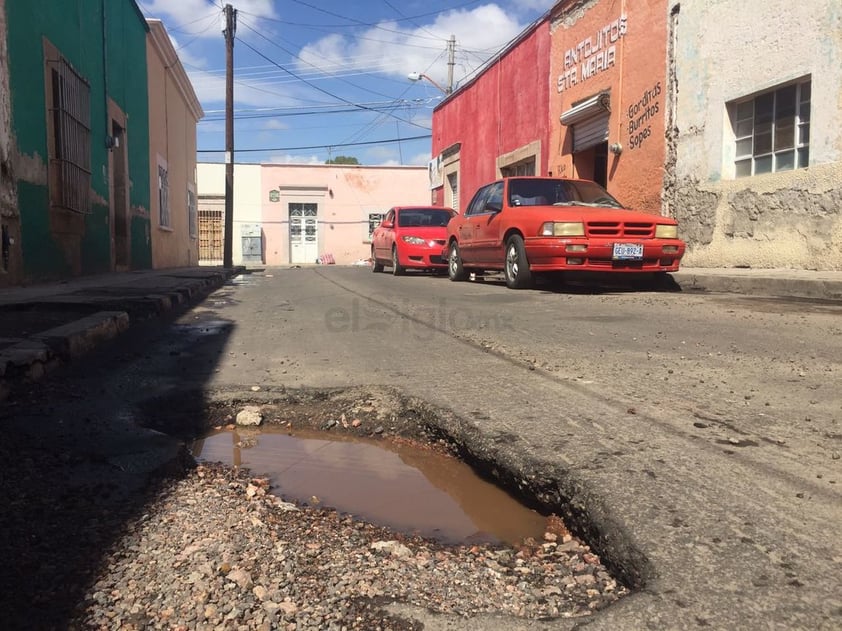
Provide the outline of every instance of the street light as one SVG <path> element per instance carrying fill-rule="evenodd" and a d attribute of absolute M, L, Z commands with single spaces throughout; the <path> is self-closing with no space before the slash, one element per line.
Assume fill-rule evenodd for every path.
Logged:
<path fill-rule="evenodd" d="M 427 80 L 442 92 L 442 93 L 446 95 L 450 94 L 450 90 L 442 87 L 434 80 L 429 76 L 423 73 L 412 72 L 407 75 L 409 80 L 414 81 L 418 81 L 422 79 L 422 78 Z"/>

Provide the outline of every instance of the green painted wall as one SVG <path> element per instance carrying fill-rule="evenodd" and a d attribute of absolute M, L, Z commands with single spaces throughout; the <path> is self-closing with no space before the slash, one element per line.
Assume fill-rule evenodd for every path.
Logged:
<path fill-rule="evenodd" d="M 109 271 L 111 267 L 111 228 L 109 222 L 109 188 L 108 151 L 105 144 L 108 130 L 106 93 L 127 115 L 127 139 L 132 215 L 131 266 L 135 269 L 151 267 L 151 246 L 149 242 L 149 161 L 148 98 L 146 64 L 146 24 L 133 0 L 26 0 L 6 3 L 12 120 L 12 128 L 18 151 L 24 158 L 17 172 L 24 274 L 29 281 L 65 278 L 76 273 L 87 274 Z M 91 167 L 92 206 L 90 215 L 84 216 L 81 239 L 59 238 L 51 227 L 47 181 L 47 122 L 43 39 L 47 39 L 90 85 Z"/>

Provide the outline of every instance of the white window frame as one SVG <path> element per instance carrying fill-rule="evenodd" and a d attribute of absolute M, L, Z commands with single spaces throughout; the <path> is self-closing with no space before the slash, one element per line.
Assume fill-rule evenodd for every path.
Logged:
<path fill-rule="evenodd" d="M 734 135 L 734 177 L 739 178 L 809 167 L 809 147 L 811 92 L 810 77 L 779 85 L 774 88 L 731 103 L 729 107 Z M 783 95 L 794 88 L 795 109 L 790 115 L 782 101 Z M 761 104 L 771 105 L 771 110 L 767 112 L 757 111 Z"/>
<path fill-rule="evenodd" d="M 194 184 L 188 182 L 187 193 L 188 227 L 189 237 L 195 240 L 198 236 L 198 210 L 197 197 Z"/>
<path fill-rule="evenodd" d="M 159 227 L 168 230 L 172 230 L 169 196 L 169 188 L 168 165 L 166 161 L 159 156 L 157 161 L 158 205 Z"/>

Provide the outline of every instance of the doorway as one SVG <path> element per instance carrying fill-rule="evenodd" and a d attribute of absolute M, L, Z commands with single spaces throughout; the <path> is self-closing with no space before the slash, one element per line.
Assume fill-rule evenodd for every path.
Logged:
<path fill-rule="evenodd" d="M 608 142 L 604 141 L 585 150 L 574 152 L 573 156 L 573 160 L 575 172 L 578 177 L 595 181 L 603 187 L 607 189 L 608 169 Z"/>
<path fill-rule="evenodd" d="M 312 264 L 317 262 L 318 256 L 317 203 L 289 203 L 289 228 L 290 262 L 298 264 Z"/>
<path fill-rule="evenodd" d="M 117 117 L 111 118 L 111 179 L 110 183 L 111 193 L 111 217 L 112 266 L 115 271 L 126 271 L 130 269 L 131 257 L 130 220 L 129 215 L 128 156 L 126 142 L 126 132 L 121 113 L 117 113 Z M 112 113 L 119 108 L 110 103 Z"/>

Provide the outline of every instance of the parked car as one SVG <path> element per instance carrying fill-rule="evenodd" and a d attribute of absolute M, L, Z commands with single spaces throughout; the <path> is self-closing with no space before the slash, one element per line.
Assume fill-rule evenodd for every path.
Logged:
<path fill-rule="evenodd" d="M 667 217 L 626 209 L 601 186 L 593 181 L 546 177 L 509 177 L 481 186 L 463 212 L 448 223 L 446 246 L 442 253 L 448 260 L 448 274 L 452 281 L 466 280 L 471 272 L 502 271 L 508 288 L 531 287 L 535 274 L 543 272 L 574 271 L 630 273 L 661 273 L 677 271 L 686 245 L 678 237 L 677 221 Z"/>
<path fill-rule="evenodd" d="M 446 240 L 447 230 L 446 226 L 455 213 L 452 209 L 438 206 L 402 206 L 390 209 L 372 235 L 371 251 L 372 271 L 381 273 L 385 266 L 390 266 L 394 275 L 402 275 L 406 269 L 438 270 L 444 272 L 447 268 L 447 260 L 442 254 Z"/>

